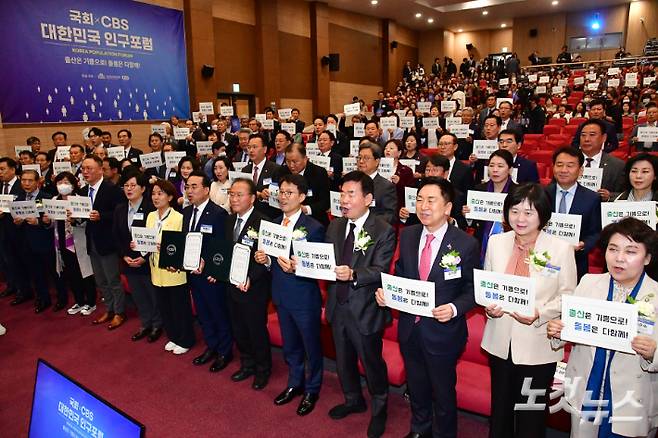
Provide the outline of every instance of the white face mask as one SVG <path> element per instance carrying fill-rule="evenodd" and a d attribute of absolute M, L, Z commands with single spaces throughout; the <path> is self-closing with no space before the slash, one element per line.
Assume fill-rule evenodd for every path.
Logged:
<path fill-rule="evenodd" d="M 70 195 L 73 191 L 73 186 L 69 184 L 59 184 L 61 185 L 57 185 L 57 189 L 60 194 L 64 196 Z"/>

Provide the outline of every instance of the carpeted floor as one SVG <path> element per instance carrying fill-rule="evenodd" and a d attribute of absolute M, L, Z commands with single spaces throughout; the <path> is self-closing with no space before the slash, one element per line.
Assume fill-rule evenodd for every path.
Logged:
<path fill-rule="evenodd" d="M 330 420 L 327 413 L 330 408 L 343 401 L 336 374 L 326 370 L 319 402 L 314 412 L 306 417 L 298 417 L 295 412 L 298 399 L 283 407 L 274 406 L 272 400 L 285 387 L 287 371 L 280 350 L 273 353 L 273 373 L 269 384 L 262 392 L 251 389 L 251 379 L 238 383 L 231 382 L 230 375 L 239 367 L 236 359 L 226 369 L 217 374 L 208 373 L 207 368 L 194 366 L 190 361 L 204 350 L 199 332 L 197 345 L 185 355 L 177 356 L 164 351 L 165 336 L 158 343 L 132 342 L 130 338 L 140 324 L 133 313 L 125 325 L 111 333 L 104 327 L 90 325 L 93 317 L 69 316 L 64 310 L 54 314 L 50 309 L 37 316 L 28 302 L 15 308 L 9 305 L 10 298 L 0 300 L 0 322 L 9 330 L 0 339 L 0 437 L 27 437 L 36 361 L 40 357 L 49 362 L 144 424 L 148 437 L 263 437 L 342 437 L 365 436 L 369 414 L 358 414 L 339 421 Z M 402 438 L 409 430 L 410 409 L 398 391 L 393 389 L 390 398 L 386 436 Z M 486 418 L 460 412 L 459 437 L 485 437 L 488 430 Z"/>

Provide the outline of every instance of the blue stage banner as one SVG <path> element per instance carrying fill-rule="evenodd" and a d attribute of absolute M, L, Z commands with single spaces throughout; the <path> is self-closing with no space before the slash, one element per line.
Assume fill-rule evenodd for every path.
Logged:
<path fill-rule="evenodd" d="M 183 11 L 124 0 L 0 0 L 0 41 L 3 45 L 3 66 L 0 70 L 0 112 L 3 123 L 32 123 L 168 119 L 171 115 L 190 116 Z"/>

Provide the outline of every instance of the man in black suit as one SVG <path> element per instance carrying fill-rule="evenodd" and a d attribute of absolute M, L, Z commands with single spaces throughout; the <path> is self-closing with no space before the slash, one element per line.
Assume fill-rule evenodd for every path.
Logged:
<path fill-rule="evenodd" d="M 335 150 L 336 138 L 331 131 L 325 130 L 319 137 L 318 142 L 318 146 L 320 150 L 320 156 L 330 157 L 330 170 L 328 174 L 330 181 L 330 190 L 338 192 L 342 176 L 342 155 Z"/>
<path fill-rule="evenodd" d="M 496 102 L 497 96 L 493 92 L 487 96 L 486 102 L 486 106 L 479 113 L 478 120 L 478 124 L 481 131 L 483 127 L 485 119 L 489 116 L 494 114 L 496 110 Z"/>
<path fill-rule="evenodd" d="M 228 157 L 232 157 L 232 161 L 237 162 L 249 162 L 249 153 L 248 151 L 249 139 L 253 132 L 248 128 L 242 128 L 237 132 L 238 143 L 235 154 Z"/>
<path fill-rule="evenodd" d="M 23 244 L 16 248 L 21 264 L 20 290 L 24 297 L 33 296 L 36 291 L 35 312 L 40 313 L 52 305 L 48 287 L 48 278 L 55 279 L 55 257 L 52 231 L 45 226 L 40 218 L 13 218 L 16 229 Z M 24 192 L 16 198 L 16 201 L 33 201 L 40 205 L 44 197 L 50 199 L 51 195 L 39 189 L 39 176 L 36 170 L 24 170 L 21 176 L 21 185 Z M 60 305 L 58 311 L 65 306 Z"/>
<path fill-rule="evenodd" d="M 140 166 L 139 157 L 143 152 L 139 149 L 133 147 L 131 143 L 132 139 L 132 133 L 127 129 L 121 129 L 117 134 L 119 143 L 124 149 L 124 158 L 130 159 L 131 162 L 135 165 Z"/>
<path fill-rule="evenodd" d="M 398 334 L 407 376 L 412 412 L 410 437 L 428 436 L 457 437 L 456 365 L 466 343 L 468 332 L 465 315 L 475 306 L 473 276 L 473 269 L 479 266 L 479 244 L 473 237 L 455 227 L 448 224 L 455 190 L 448 180 L 437 178 L 427 178 L 422 183 L 418 193 L 416 207 L 422 224 L 406 227 L 400 235 L 400 256 L 396 264 L 395 272 L 398 277 L 434 282 L 436 307 L 432 311 L 432 319 L 400 311 Z M 455 250 L 461 259 L 454 271 L 442 267 L 442 257 Z M 375 295 L 380 306 L 387 305 L 381 287 Z"/>
<path fill-rule="evenodd" d="M 357 169 L 370 177 L 373 181 L 374 188 L 373 195 L 374 205 L 371 205 L 371 210 L 373 214 L 383 219 L 390 224 L 397 223 L 397 193 L 395 184 L 379 175 L 378 170 L 380 161 L 383 156 L 383 148 L 377 144 L 369 140 L 364 140 L 360 143 L 359 150 L 359 154 L 357 158 Z"/>
<path fill-rule="evenodd" d="M 578 280 L 588 272 L 588 254 L 596 246 L 601 230 L 601 201 L 597 193 L 584 187 L 577 182 L 583 170 L 584 158 L 580 152 L 571 147 L 563 147 L 556 150 L 553 155 L 553 172 L 555 181 L 546 187 L 553 208 L 553 212 L 573 214 L 581 216 L 581 226 L 579 242 L 575 247 L 575 256 L 577 267 Z"/>
<path fill-rule="evenodd" d="M 581 147 L 581 134 L 583 129 L 590 120 L 600 120 L 604 129 L 603 133 L 605 136 L 603 147 L 604 152 L 611 152 L 619 147 L 619 141 L 617 137 L 617 132 L 614 125 L 606 120 L 606 102 L 602 99 L 595 99 L 590 102 L 588 114 L 589 116 L 589 120 L 581 124 L 576 132 L 572 141 L 572 146 L 576 148 Z"/>
<path fill-rule="evenodd" d="M 310 162 L 306 154 L 306 149 L 304 145 L 297 143 L 292 143 L 286 149 L 286 165 L 281 168 L 280 173 L 281 176 L 289 174 L 298 174 L 303 176 L 307 183 L 309 188 L 302 207 L 304 213 L 313 217 L 326 227 L 329 222 L 327 212 L 330 207 L 329 189 L 330 185 L 329 178 L 325 169 Z"/>
<path fill-rule="evenodd" d="M 395 249 L 395 232 L 388 223 L 375 215 L 369 207 L 373 199 L 374 183 L 368 175 L 358 170 L 345 175 L 341 193 L 341 208 L 344 216 L 331 221 L 325 239 L 334 245 L 336 257 L 336 282 L 330 282 L 326 307 L 326 316 L 331 325 L 336 351 L 337 371 L 346 402 L 333 407 L 328 413 L 332 419 L 341 419 L 353 413 L 364 412 L 367 408 L 363 398 L 357 361 L 360 360 L 364 368 L 369 392 L 372 398 L 372 415 L 368 428 L 368 437 L 381 437 L 385 430 L 388 389 L 387 367 L 382 357 L 382 338 L 384 326 L 391 320 L 390 312 L 376 304 L 374 292 L 381 284 L 381 272 L 387 272 Z"/>
<path fill-rule="evenodd" d="M 87 240 L 87 249 L 91 262 L 97 287 L 101 291 L 107 310 L 102 316 L 92 322 L 95 324 L 101 324 L 109 322 L 108 329 L 112 330 L 122 325 L 125 320 L 125 295 L 120 279 L 118 254 L 115 240 L 112 233 L 114 211 L 122 200 L 121 190 L 109 181 L 103 179 L 102 160 L 97 156 L 88 156 L 82 162 L 82 173 L 87 184 L 81 191 L 81 196 L 89 196 L 92 201 L 92 210 L 86 224 L 85 232 Z"/>
<path fill-rule="evenodd" d="M 69 152 L 71 168 L 71 172 L 82 182 L 82 162 L 85 156 L 85 152 L 84 147 L 78 144 L 74 144 L 70 146 Z"/>
<path fill-rule="evenodd" d="M 222 142 L 226 147 L 226 152 L 227 156 L 231 157 L 235 154 L 238 141 L 237 137 L 229 132 L 228 133 L 227 126 L 227 122 L 224 118 L 220 118 L 217 122 L 217 141 Z"/>
<path fill-rule="evenodd" d="M 513 108 L 512 104 L 508 101 L 504 101 L 499 104 L 499 111 L 501 119 L 501 123 L 500 130 L 506 130 L 504 129 L 514 130 L 518 131 L 522 133 L 522 128 L 520 124 L 516 122 L 511 118 L 513 114 Z"/>
<path fill-rule="evenodd" d="M 604 130 L 607 122 L 596 119 L 590 119 L 582 124 L 580 128 L 580 148 L 584 156 L 585 164 L 585 168 L 596 167 L 603 169 L 602 174 L 601 186 L 598 192 L 602 201 L 608 201 L 616 198 L 623 189 L 626 181 L 625 174 L 625 164 L 622 160 L 603 151 L 604 146 L 606 143 L 607 135 Z"/>
<path fill-rule="evenodd" d="M 14 304 L 19 304 L 32 298 L 19 292 L 20 266 L 18 258 L 14 256 L 15 249 L 20 247 L 22 243 L 18 238 L 18 233 L 12 217 L 9 212 L 0 212 L 0 255 L 2 258 L 1 262 L 3 269 L 7 286 L 0 296 L 4 297 L 17 294 Z M 3 157 L 0 160 L 0 181 L 2 185 L 0 193 L 4 195 L 13 195 L 14 199 L 20 196 L 24 196 L 24 192 L 16 175 L 17 167 L 17 163 L 13 158 Z"/>
<path fill-rule="evenodd" d="M 458 148 L 458 139 L 453 133 L 446 133 L 439 138 L 438 145 L 438 152 L 449 160 L 450 164 L 450 169 L 447 178 L 453 185 L 457 189 L 463 193 L 465 193 L 474 186 L 473 177 L 473 172 L 471 168 L 456 158 L 455 154 Z"/>
<path fill-rule="evenodd" d="M 230 377 L 235 382 L 243 381 L 251 376 L 255 376 L 252 385 L 253 390 L 261 390 L 267 386 L 271 372 L 271 354 L 269 336 L 267 325 L 267 309 L 270 292 L 270 276 L 265 266 L 256 263 L 254 256 L 258 246 L 258 234 L 261 221 L 268 219 L 255 209 L 256 195 L 256 187 L 252 180 L 237 178 L 232 184 L 229 195 L 232 213 L 225 222 L 225 239 L 248 246 L 251 250 L 246 283 L 238 285 L 228 284 L 229 307 L 235 341 L 240 353 L 240 369 Z"/>
<path fill-rule="evenodd" d="M 199 269 L 188 274 L 188 279 L 192 292 L 198 317 L 203 333 L 206 344 L 206 350 L 192 361 L 196 365 L 203 365 L 213 360 L 209 371 L 218 372 L 225 368 L 232 359 L 232 348 L 233 344 L 226 292 L 226 285 L 209 276 L 205 267 L 208 256 L 202 257 L 203 262 Z M 183 232 L 201 232 L 207 245 L 210 239 L 224 239 L 226 211 L 214 203 L 209 198 L 211 180 L 201 171 L 195 171 L 189 175 L 186 185 L 186 195 L 191 204 L 183 210 Z"/>
<path fill-rule="evenodd" d="M 518 184 L 526 182 L 532 182 L 539 183 L 539 178 L 538 171 L 536 162 L 522 157 L 518 155 L 518 151 L 522 144 L 522 133 L 519 131 L 508 129 L 504 129 L 498 136 L 499 149 L 504 149 L 510 152 L 514 159 L 514 166 L 517 170 L 516 181 Z"/>
<path fill-rule="evenodd" d="M 275 163 L 266 159 L 267 151 L 267 145 L 265 139 L 259 134 L 252 134 L 249 138 L 248 148 L 249 158 L 251 162 L 243 168 L 242 172 L 252 174 L 253 180 L 256 185 L 257 191 L 257 200 L 254 207 L 270 220 L 280 214 L 279 210 L 269 205 L 269 184 L 278 182 L 278 175 L 280 167 Z"/>

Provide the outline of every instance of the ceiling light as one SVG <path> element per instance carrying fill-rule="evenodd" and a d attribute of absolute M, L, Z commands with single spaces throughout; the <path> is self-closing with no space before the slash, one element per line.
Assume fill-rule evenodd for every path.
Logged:
<path fill-rule="evenodd" d="M 488 15 L 488 11 L 487 10 L 483 10 L 482 13 L 482 15 Z"/>
<path fill-rule="evenodd" d="M 459 31 L 457 32 L 463 32 L 463 29 L 461 28 L 457 30 Z"/>
<path fill-rule="evenodd" d="M 427 21 L 430 25 L 431 24 L 434 22 L 434 19 L 432 18 L 428 18 Z"/>
<path fill-rule="evenodd" d="M 378 0 L 372 0 L 370 1 L 371 5 L 376 5 L 378 4 Z"/>
<path fill-rule="evenodd" d="M 553 0 L 551 4 L 554 6 L 557 6 L 559 3 L 559 1 L 557 0 Z"/>
<path fill-rule="evenodd" d="M 419 12 L 415 14 L 416 19 L 417 18 L 421 18 L 422 17 L 422 13 Z"/>
<path fill-rule="evenodd" d="M 502 23 L 501 26 L 501 28 L 506 28 L 507 25 L 504 23 Z"/>

